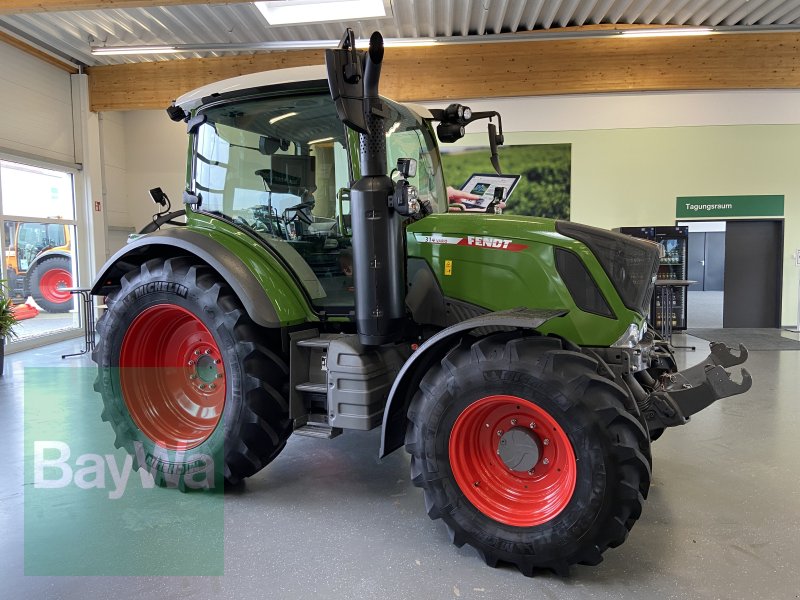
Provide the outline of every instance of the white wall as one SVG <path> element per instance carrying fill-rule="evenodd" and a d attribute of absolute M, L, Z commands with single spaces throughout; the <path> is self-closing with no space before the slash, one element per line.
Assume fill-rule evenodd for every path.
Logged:
<path fill-rule="evenodd" d="M 188 139 L 184 123 L 173 123 L 163 111 L 102 112 L 101 121 L 105 203 L 108 226 L 108 252 L 109 256 L 124 245 L 128 234 L 139 230 L 149 222 L 156 209 L 148 193 L 151 188 L 161 187 L 171 199 L 174 211 L 182 207 L 182 192 L 185 187 L 185 159 Z"/>
<path fill-rule="evenodd" d="M 67 72 L 8 45 L 0 42 L 0 134 L 0 149 L 74 164 L 73 120 L 70 76 Z"/>
<path fill-rule="evenodd" d="M 127 158 L 127 201 L 131 222 L 138 230 L 149 222 L 156 208 L 149 195 L 149 190 L 159 186 L 170 197 L 174 210 L 182 208 L 182 193 L 185 188 L 186 156 L 188 139 L 185 122 L 176 123 L 170 120 L 164 110 L 158 111 L 127 111 L 124 116 L 125 130 L 125 147 Z"/>

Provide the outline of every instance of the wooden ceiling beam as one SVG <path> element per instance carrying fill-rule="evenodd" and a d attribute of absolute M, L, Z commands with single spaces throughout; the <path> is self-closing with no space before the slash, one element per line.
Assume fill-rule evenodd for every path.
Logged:
<path fill-rule="evenodd" d="M 74 74 L 78 73 L 78 69 L 71 65 L 39 49 L 32 46 L 1 30 L 0 31 L 0 42 L 10 45 L 22 51 L 69 73 Z"/>
<path fill-rule="evenodd" d="M 249 0 L 225 0 L 208 2 L 208 0 L 5 0 L 0 6 L 0 15 L 31 13 L 90 10 L 103 9 L 123 9 L 162 6 L 201 4 L 228 4 L 241 3 Z"/>
<path fill-rule="evenodd" d="M 592 93 L 726 89 L 800 89 L 800 32 L 721 34 L 702 36 L 622 39 L 622 37 L 419 47 L 387 49 L 383 71 L 382 93 L 399 101 Z M 196 87 L 229 77 L 278 68 L 323 63 L 322 50 L 271 52 L 245 55 L 94 67 L 88 68 L 92 111 L 164 108 L 175 98 Z"/>

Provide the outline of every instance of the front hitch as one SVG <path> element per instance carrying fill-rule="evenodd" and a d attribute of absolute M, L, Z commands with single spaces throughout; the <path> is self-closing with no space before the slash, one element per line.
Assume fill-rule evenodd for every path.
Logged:
<path fill-rule="evenodd" d="M 744 363 L 749 355 L 746 349 L 741 343 L 736 354 L 724 343 L 712 342 L 710 346 L 711 352 L 707 358 L 699 364 L 682 371 L 664 375 L 658 383 L 657 387 L 639 404 L 646 420 L 653 439 L 656 432 L 660 433 L 664 428 L 685 424 L 692 415 L 706 408 L 719 399 L 743 393 L 749 390 L 752 385 L 752 378 L 746 369 L 741 368 L 741 383 L 731 380 L 731 374 L 725 369 Z"/>

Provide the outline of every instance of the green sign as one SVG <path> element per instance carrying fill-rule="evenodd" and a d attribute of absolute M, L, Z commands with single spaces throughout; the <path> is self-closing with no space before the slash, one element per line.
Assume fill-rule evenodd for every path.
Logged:
<path fill-rule="evenodd" d="M 761 217 L 784 217 L 784 195 L 743 195 L 741 196 L 699 196 L 677 197 L 676 202 L 676 218 Z"/>

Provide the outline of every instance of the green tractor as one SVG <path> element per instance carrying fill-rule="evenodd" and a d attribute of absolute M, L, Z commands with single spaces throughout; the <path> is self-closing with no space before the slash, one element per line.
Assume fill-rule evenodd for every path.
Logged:
<path fill-rule="evenodd" d="M 599 564 L 606 549 L 621 544 L 641 513 L 651 480 L 651 441 L 720 398 L 747 391 L 752 382 L 744 368 L 738 384 L 725 369 L 746 361 L 747 351 L 714 343 L 705 362 L 679 373 L 669 345 L 649 331 L 645 316 L 660 258 L 656 244 L 570 222 L 495 214 L 450 214 L 434 129 L 443 142 L 460 138 L 467 123 L 487 116 L 494 164 L 503 133 L 494 126 L 495 113 L 473 113 L 463 105 L 435 111 L 382 99 L 377 92 L 383 54 L 382 37 L 373 33 L 368 52 L 356 52 L 349 30 L 338 49 L 326 51 L 327 68 L 305 67 L 236 78 L 186 94 L 168 110 L 173 120 L 187 122 L 190 144 L 184 226 L 151 229 L 113 256 L 100 272 L 92 293 L 107 296 L 108 310 L 98 323 L 97 384 L 117 440 L 162 485 L 219 489 L 252 476 L 276 458 L 292 434 L 332 438 L 348 430 L 381 429 L 381 458 L 403 446 L 411 456 L 411 480 L 423 489 L 428 516 L 444 521 L 456 546 L 471 544 L 488 564 L 512 563 L 529 576 L 540 568 L 565 573 L 571 564 Z"/>

